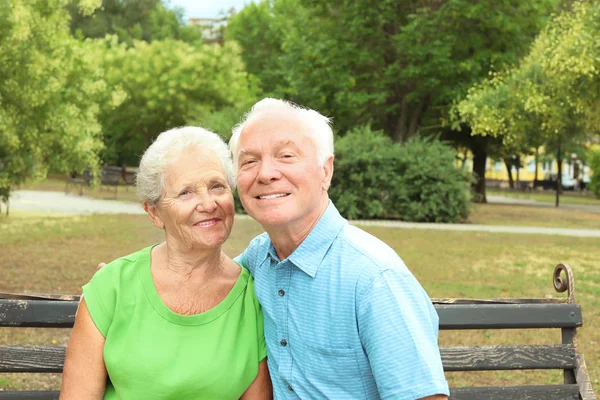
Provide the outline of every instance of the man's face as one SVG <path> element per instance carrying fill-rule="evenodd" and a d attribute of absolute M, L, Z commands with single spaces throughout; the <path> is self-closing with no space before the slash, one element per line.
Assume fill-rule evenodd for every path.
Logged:
<path fill-rule="evenodd" d="M 250 121 L 245 127 L 240 136 L 238 148 L 238 164 L 237 185 L 241 201 L 246 211 L 264 227 L 280 227 L 284 224 L 301 229 L 311 227 L 319 217 L 328 201 L 327 192 L 333 170 L 333 156 L 323 166 L 319 167 L 315 145 L 306 134 L 306 128 L 294 115 L 266 113 Z"/>

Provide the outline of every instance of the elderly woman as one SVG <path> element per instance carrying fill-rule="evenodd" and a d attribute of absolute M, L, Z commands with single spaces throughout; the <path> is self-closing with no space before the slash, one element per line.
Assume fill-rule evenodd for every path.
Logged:
<path fill-rule="evenodd" d="M 267 399 L 273 396 L 267 367 L 262 312 L 254 291 L 254 284 L 249 272 L 223 253 L 221 247 L 230 234 L 234 217 L 234 172 L 228 148 L 217 135 L 200 128 L 186 127 L 163 132 L 142 156 L 137 180 L 137 191 L 153 224 L 165 232 L 165 241 L 114 261 L 101 269 L 83 289 L 84 294 L 68 346 L 60 399 Z"/>

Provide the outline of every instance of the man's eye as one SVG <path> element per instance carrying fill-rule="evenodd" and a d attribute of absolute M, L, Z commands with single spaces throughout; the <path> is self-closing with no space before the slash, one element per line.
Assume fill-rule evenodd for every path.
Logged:
<path fill-rule="evenodd" d="M 256 162 L 255 160 L 246 160 L 242 162 L 242 165 L 245 166 L 250 165 Z"/>

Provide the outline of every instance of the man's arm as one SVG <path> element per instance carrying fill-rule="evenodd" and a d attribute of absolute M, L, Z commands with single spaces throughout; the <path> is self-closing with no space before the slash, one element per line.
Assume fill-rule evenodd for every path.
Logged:
<path fill-rule="evenodd" d="M 357 297 L 357 313 L 359 332 L 363 347 L 367 354 L 373 375 L 382 399 L 426 399 L 437 400 L 446 399 L 449 392 L 445 378 L 437 343 L 438 317 L 427 295 L 413 276 L 405 270 L 386 270 L 371 278 L 370 282 L 363 285 Z"/>
<path fill-rule="evenodd" d="M 105 339 L 93 322 L 88 310 L 84 298 L 80 303 L 67 349 L 64 367 L 60 400 L 83 400 L 102 399 L 106 388 L 107 373 L 103 357 L 103 351 Z"/>
<path fill-rule="evenodd" d="M 272 389 L 272 385 L 268 369 L 267 363 L 267 359 L 260 361 L 258 375 L 250 386 L 245 392 L 239 400 L 271 400 L 273 397 Z"/>

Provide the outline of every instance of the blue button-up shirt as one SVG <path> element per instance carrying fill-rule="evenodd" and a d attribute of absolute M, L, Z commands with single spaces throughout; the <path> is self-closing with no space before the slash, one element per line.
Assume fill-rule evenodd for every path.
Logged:
<path fill-rule="evenodd" d="M 238 260 L 254 274 L 256 291 L 264 313 L 269 368 L 276 399 L 414 399 L 448 392 L 437 343 L 438 317 L 428 296 L 394 250 L 375 237 L 347 223 L 331 203 L 309 235 L 287 259 L 279 260 L 269 236 L 265 233 L 255 238 Z"/>

